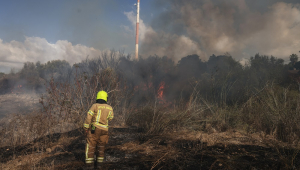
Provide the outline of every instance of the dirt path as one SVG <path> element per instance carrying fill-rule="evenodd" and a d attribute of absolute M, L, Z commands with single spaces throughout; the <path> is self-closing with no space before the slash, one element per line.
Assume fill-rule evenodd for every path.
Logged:
<path fill-rule="evenodd" d="M 127 170 L 168 169 L 166 170 L 183 169 L 195 170 L 204 169 L 247 169 L 251 170 L 260 169 L 300 169 L 300 157 L 297 150 L 293 149 L 278 148 L 266 147 L 254 145 L 215 144 L 207 147 L 207 143 L 200 140 L 171 139 L 169 136 L 152 136 L 146 135 L 137 129 L 117 128 L 110 131 L 111 136 L 106 151 L 106 160 L 103 165 L 103 169 L 112 170 Z M 85 156 L 84 154 L 85 142 L 82 132 L 77 130 L 62 134 L 56 134 L 38 139 L 32 143 L 22 146 L 0 148 L 1 169 L 79 169 L 83 169 Z"/>

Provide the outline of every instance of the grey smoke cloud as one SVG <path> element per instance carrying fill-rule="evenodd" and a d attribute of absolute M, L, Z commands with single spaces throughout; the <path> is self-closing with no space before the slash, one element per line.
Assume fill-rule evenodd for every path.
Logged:
<path fill-rule="evenodd" d="M 13 68 L 20 69 L 23 65 L 23 63 L 28 62 L 35 62 L 39 61 L 43 63 L 53 60 L 65 60 L 72 64 L 79 62 L 86 58 L 87 56 L 92 57 L 98 57 L 102 52 L 96 49 L 79 44 L 75 45 L 66 40 L 60 40 L 55 43 L 49 43 L 46 39 L 38 37 L 26 37 L 24 42 L 14 40 L 6 43 L 0 39 L 0 72 L 4 72 L 8 73 L 12 67 Z"/>
<path fill-rule="evenodd" d="M 298 1 L 286 1 L 291 3 L 267 0 L 267 2 L 244 0 L 230 0 L 226 1 L 216 0 L 206 0 L 202 1 L 196 0 L 166 0 L 163 4 L 169 7 L 158 18 L 154 19 L 152 23 L 145 32 L 144 39 L 141 43 L 141 53 L 146 56 L 156 54 L 161 56 L 165 55 L 172 58 L 176 61 L 185 56 L 191 54 L 198 54 L 202 59 L 206 59 L 213 54 L 222 54 L 229 52 L 234 57 L 239 60 L 243 60 L 257 53 L 283 58 L 287 60 L 289 55 L 293 53 L 297 53 L 300 49 L 300 5 L 295 3 Z M 258 8 L 259 5 L 264 5 L 264 8 Z M 163 2 L 156 2 L 161 4 Z"/>

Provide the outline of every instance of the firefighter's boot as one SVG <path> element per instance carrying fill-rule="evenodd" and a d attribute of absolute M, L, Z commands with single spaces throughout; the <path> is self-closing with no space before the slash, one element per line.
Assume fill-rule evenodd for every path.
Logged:
<path fill-rule="evenodd" d="M 82 169 L 87 170 L 94 170 L 94 164 L 86 164 L 84 168 Z"/>
<path fill-rule="evenodd" d="M 96 167 L 97 170 L 102 170 L 102 166 L 103 167 L 101 163 L 97 163 L 97 167 L 96 165 L 97 169 Z"/>

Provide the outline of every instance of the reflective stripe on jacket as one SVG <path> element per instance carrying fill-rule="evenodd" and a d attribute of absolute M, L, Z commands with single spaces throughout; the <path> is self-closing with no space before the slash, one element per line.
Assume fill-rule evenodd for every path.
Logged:
<path fill-rule="evenodd" d="M 104 130 L 108 130 L 108 121 L 113 119 L 114 115 L 113 110 L 111 106 L 107 104 L 103 104 L 95 103 L 95 105 L 94 103 L 88 112 L 87 111 L 87 115 L 86 119 L 84 123 L 84 128 L 87 129 L 89 128 L 91 124 L 95 125 L 96 127 Z"/>

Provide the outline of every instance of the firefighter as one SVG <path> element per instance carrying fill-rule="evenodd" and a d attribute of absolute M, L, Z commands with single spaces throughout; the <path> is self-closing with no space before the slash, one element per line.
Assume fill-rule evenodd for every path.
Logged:
<path fill-rule="evenodd" d="M 84 123 L 84 127 L 87 139 L 87 141 L 85 153 L 85 158 L 86 156 L 85 162 L 88 170 L 89 169 L 93 169 L 94 167 L 94 162 L 95 162 L 94 158 L 95 150 L 97 154 L 96 159 L 97 167 L 100 168 L 101 164 L 104 160 L 104 156 L 105 146 L 107 144 L 109 136 L 108 135 L 108 121 L 113 119 L 114 115 L 113 110 L 111 106 L 107 104 L 107 93 L 104 91 L 99 91 L 97 94 L 96 103 L 92 105 L 92 106 L 88 112 L 87 115 L 86 119 Z"/>

